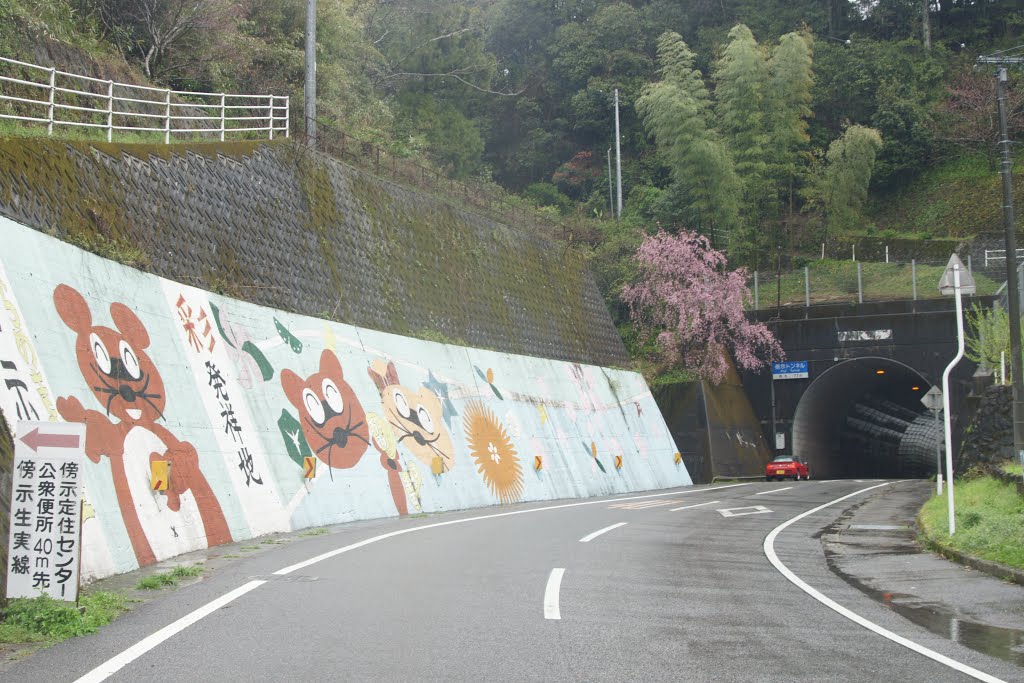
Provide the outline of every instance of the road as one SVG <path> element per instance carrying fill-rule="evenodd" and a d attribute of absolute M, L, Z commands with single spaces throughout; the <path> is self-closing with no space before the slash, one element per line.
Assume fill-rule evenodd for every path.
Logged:
<path fill-rule="evenodd" d="M 962 670 L 969 666 L 1003 680 L 1023 680 L 1024 670 L 966 648 L 912 624 L 844 582 L 827 568 L 817 533 L 882 482 L 812 481 L 699 487 L 594 500 L 531 504 L 400 520 L 386 520 L 342 526 L 329 535 L 302 539 L 223 566 L 200 582 L 138 607 L 94 636 L 67 641 L 5 670 L 3 679 L 23 681 L 100 681 L 316 680 L 603 681 L 648 680 L 717 681 L 976 681 Z M 823 604 L 788 579 L 768 560 L 773 551 L 798 580 L 878 626 L 951 659 L 952 665 L 935 661 L 856 623 Z M 766 556 L 765 537 L 795 517 L 849 494 L 857 494 L 802 518 L 776 532 Z"/>

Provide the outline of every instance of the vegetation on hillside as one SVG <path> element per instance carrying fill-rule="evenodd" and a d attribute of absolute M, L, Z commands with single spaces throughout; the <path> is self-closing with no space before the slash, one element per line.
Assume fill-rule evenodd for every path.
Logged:
<path fill-rule="evenodd" d="M 459 178 L 500 185 L 564 220 L 572 219 L 572 242 L 587 254 L 617 323 L 629 320 L 620 293 L 638 274 L 631 257 L 647 234 L 694 230 L 728 252 L 730 264 L 762 271 L 805 262 L 825 244 L 863 238 L 922 240 L 949 236 L 963 238 L 1000 227 L 992 73 L 974 66 L 976 56 L 1024 44 L 1024 14 L 1015 0 L 933 2 L 922 16 L 920 0 L 319 0 L 317 19 L 318 117 L 325 135 L 333 127 Z M 291 94 L 292 129 L 301 132 L 305 3 L 299 0 L 0 0 L 0 54 L 86 72 L 97 77 L 151 82 L 176 89 Z M 614 92 L 620 104 L 624 212 L 612 223 L 608 154 L 614 146 Z M 1009 99 L 1011 138 L 1024 135 L 1024 89 L 1013 71 Z"/>

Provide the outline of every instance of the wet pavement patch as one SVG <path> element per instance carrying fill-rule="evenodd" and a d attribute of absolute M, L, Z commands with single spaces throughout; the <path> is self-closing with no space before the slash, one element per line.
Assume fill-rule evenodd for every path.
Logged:
<path fill-rule="evenodd" d="M 827 565 L 831 571 L 845 582 L 910 621 L 938 635 L 981 653 L 995 657 L 1019 666 L 1024 666 L 1024 630 L 983 623 L 950 605 L 926 599 L 908 592 L 887 591 L 878 587 L 887 583 L 884 572 L 862 577 L 847 571 L 846 566 L 856 567 L 858 560 L 886 555 L 933 555 L 917 545 L 914 528 L 909 524 L 853 523 L 858 516 L 872 522 L 887 521 L 877 513 L 885 507 L 883 496 L 870 498 L 850 507 L 830 525 L 819 531 Z M 903 512 L 890 508 L 890 521 L 903 521 L 913 516 L 912 507 Z"/>

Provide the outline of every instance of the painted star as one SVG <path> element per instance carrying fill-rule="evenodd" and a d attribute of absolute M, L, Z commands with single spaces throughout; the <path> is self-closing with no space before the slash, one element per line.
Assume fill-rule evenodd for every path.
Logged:
<path fill-rule="evenodd" d="M 428 371 L 428 380 L 422 384 L 441 399 L 443 411 L 443 418 L 450 429 L 452 426 L 451 419 L 459 414 L 449 396 L 448 384 L 440 381 L 433 375 L 432 371 Z"/>

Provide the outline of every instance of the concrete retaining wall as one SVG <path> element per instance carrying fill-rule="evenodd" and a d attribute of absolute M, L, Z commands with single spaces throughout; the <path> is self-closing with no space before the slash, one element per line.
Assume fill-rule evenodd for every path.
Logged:
<path fill-rule="evenodd" d="M 127 571 L 179 553 L 277 531 L 362 519 L 555 498 L 580 497 L 691 484 L 685 465 L 675 463 L 677 448 L 642 376 L 626 371 L 431 342 L 275 310 L 239 301 L 122 266 L 0 217 L 0 409 L 13 428 L 22 419 L 86 422 L 87 438 L 83 576 L 94 578 Z M 170 491 L 150 491 L 150 461 L 171 462 Z M 315 459 L 316 477 L 303 478 L 308 456 Z"/>

